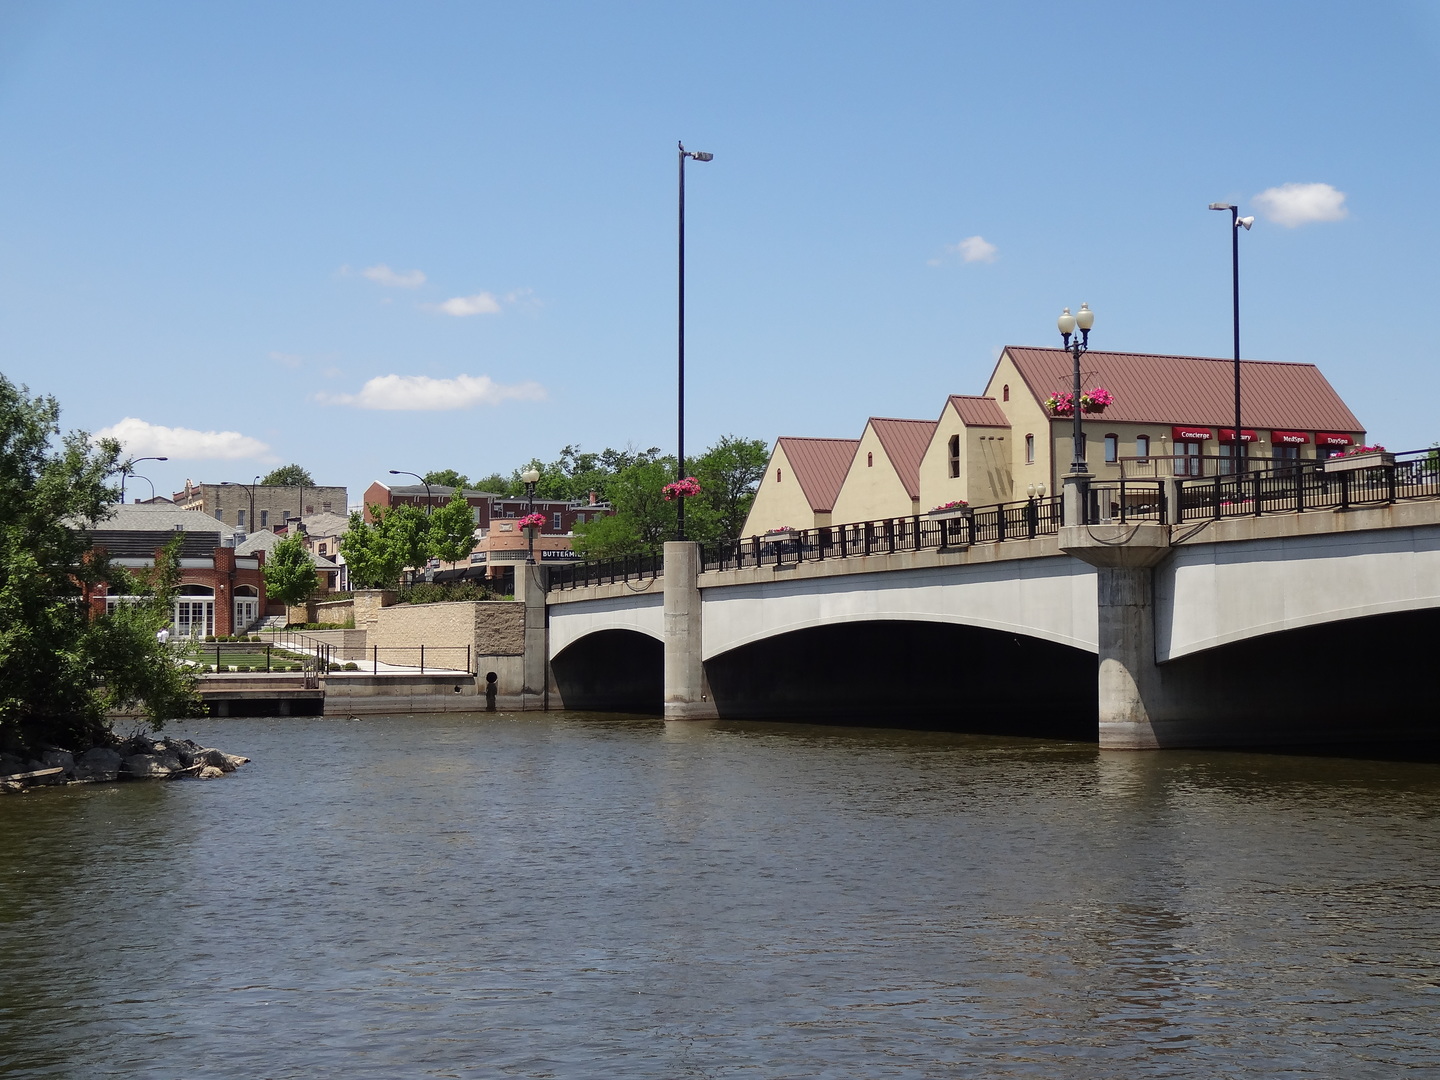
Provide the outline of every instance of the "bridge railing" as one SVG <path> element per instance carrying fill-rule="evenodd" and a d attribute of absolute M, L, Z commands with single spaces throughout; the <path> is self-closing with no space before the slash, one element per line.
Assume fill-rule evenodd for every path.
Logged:
<path fill-rule="evenodd" d="M 631 555 L 605 559 L 586 561 L 550 567 L 546 590 L 574 589 L 592 585 L 623 582 L 652 580 L 663 574 L 663 553 Z"/>
<path fill-rule="evenodd" d="M 1290 466 L 1248 473 L 1178 481 L 1177 522 L 1325 509 L 1341 509 L 1391 503 L 1399 500 L 1440 497 L 1440 453 L 1429 449 L 1392 454 L 1377 459 L 1375 464 L 1357 468 L 1339 468 L 1342 459 L 1297 463 Z"/>

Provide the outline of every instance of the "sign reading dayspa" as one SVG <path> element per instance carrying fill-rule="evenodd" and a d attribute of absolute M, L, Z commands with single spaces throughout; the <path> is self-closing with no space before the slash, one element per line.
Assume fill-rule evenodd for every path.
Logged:
<path fill-rule="evenodd" d="M 1210 440 L 1215 436 L 1210 428 L 1178 425 L 1172 427 L 1172 440 L 1185 442 Z"/>
<path fill-rule="evenodd" d="M 1322 446 L 1348 446 L 1354 444 L 1354 440 L 1350 435 L 1343 433 L 1316 432 L 1316 444 Z"/>
<path fill-rule="evenodd" d="M 1271 430 L 1271 445 L 1301 445 L 1308 444 L 1310 440 L 1306 432 Z"/>

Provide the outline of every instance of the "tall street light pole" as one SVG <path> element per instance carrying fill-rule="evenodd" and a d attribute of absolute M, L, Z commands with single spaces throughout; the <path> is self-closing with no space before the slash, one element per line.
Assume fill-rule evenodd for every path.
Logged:
<path fill-rule="evenodd" d="M 1072 410 L 1072 461 L 1069 474 L 1064 477 L 1065 495 L 1063 506 L 1063 519 L 1065 525 L 1078 525 L 1086 523 L 1090 474 L 1085 456 L 1081 401 L 1082 389 L 1081 358 L 1088 350 L 1088 336 L 1094 321 L 1094 312 L 1083 302 L 1074 316 L 1067 306 L 1056 321 L 1064 346 L 1073 357 Z"/>
<path fill-rule="evenodd" d="M 431 513 L 431 485 L 420 474 L 416 474 L 412 472 L 392 469 L 388 472 L 392 475 L 408 475 L 413 477 L 420 481 L 424 486 L 426 491 L 426 516 L 429 517 Z"/>
<path fill-rule="evenodd" d="M 536 485 L 540 475 L 538 471 L 532 468 L 527 470 L 521 474 L 521 480 L 525 484 L 527 501 L 527 517 L 534 513 L 534 497 Z M 527 535 L 527 566 L 535 566 L 534 547 L 535 527 L 531 526 L 525 530 Z"/>
<path fill-rule="evenodd" d="M 1234 374 L 1234 424 L 1232 456 L 1233 472 L 1238 473 L 1244 471 L 1242 467 L 1243 459 L 1241 455 L 1244 448 L 1241 421 L 1241 362 L 1240 343 L 1238 235 L 1240 228 L 1250 230 L 1254 222 L 1254 216 L 1238 217 L 1238 207 L 1233 204 L 1209 203 L 1209 210 L 1230 211 L 1232 218 L 1232 282 L 1233 304 Z"/>
<path fill-rule="evenodd" d="M 679 141 L 678 151 L 678 394 L 677 481 L 685 479 L 684 423 L 685 415 L 685 365 L 684 361 L 685 341 L 685 166 L 687 157 L 703 163 L 713 160 L 713 153 L 687 151 Z M 677 501 L 677 542 L 685 539 L 684 513 L 685 499 L 681 498 Z"/>
<path fill-rule="evenodd" d="M 134 473 L 134 466 L 140 462 L 149 460 L 160 461 L 168 461 L 168 457 L 164 456 L 146 456 L 148 457 L 133 458 L 122 464 L 119 471 L 121 476 L 120 503 L 125 504 L 125 489 L 127 476 Z"/>

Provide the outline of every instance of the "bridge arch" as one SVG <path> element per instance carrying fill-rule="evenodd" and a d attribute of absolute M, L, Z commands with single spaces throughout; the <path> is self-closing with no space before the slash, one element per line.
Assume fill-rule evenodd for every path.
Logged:
<path fill-rule="evenodd" d="M 628 629 L 599 629 L 576 639 L 553 657 L 550 664 L 551 678 L 565 708 L 579 711 L 635 713 L 657 715 L 663 710 L 663 643 L 653 636 Z"/>

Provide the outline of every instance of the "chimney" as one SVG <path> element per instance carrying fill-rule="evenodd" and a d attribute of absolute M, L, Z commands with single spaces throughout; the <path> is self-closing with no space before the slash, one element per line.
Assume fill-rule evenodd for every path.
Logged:
<path fill-rule="evenodd" d="M 597 501 L 597 493 L 593 490 L 589 492 L 589 504 L 592 506 L 596 505 Z"/>

